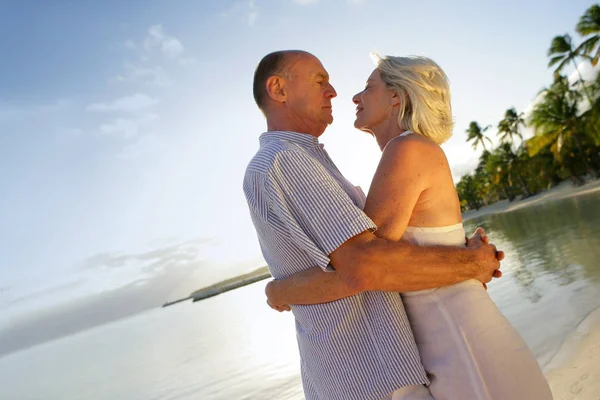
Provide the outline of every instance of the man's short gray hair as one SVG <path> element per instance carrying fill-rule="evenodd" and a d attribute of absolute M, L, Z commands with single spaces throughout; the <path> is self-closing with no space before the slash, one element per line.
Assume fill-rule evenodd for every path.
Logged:
<path fill-rule="evenodd" d="M 262 58 L 257 67 L 254 74 L 253 89 L 253 94 L 256 104 L 263 113 L 265 112 L 265 106 L 268 95 L 266 85 L 267 80 L 272 76 L 282 76 L 291 79 L 289 71 L 289 56 L 303 53 L 307 53 L 300 50 L 283 50 L 281 51 L 276 51 L 268 54 Z"/>

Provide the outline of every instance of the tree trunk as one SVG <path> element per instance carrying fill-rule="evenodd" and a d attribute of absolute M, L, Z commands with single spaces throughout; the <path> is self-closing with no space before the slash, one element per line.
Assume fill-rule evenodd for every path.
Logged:
<path fill-rule="evenodd" d="M 591 174 L 593 178 L 598 178 L 598 172 L 588 163 L 587 158 L 577 134 L 574 134 L 573 137 L 575 141 L 583 162 L 586 170 L 587 171 Z"/>
<path fill-rule="evenodd" d="M 566 165 L 565 166 L 570 175 L 571 180 L 577 185 L 582 185 L 584 182 L 585 184 L 584 180 L 575 175 L 575 174 L 571 168 Z"/>
<path fill-rule="evenodd" d="M 511 202 L 514 200 L 514 196 L 512 195 L 512 191 L 509 191 L 507 186 L 502 184 L 503 190 L 506 196 L 510 203 Z"/>
<path fill-rule="evenodd" d="M 574 59 L 571 59 L 572 62 L 577 72 L 580 79 L 581 84 L 583 88 L 583 90 L 589 102 L 590 107 L 592 106 L 593 102 L 591 95 L 589 93 L 588 88 L 587 88 L 580 72 Z"/>
<path fill-rule="evenodd" d="M 517 174 L 519 180 L 524 193 L 524 198 L 531 196 L 530 191 L 527 186 L 525 182 L 520 174 Z"/>

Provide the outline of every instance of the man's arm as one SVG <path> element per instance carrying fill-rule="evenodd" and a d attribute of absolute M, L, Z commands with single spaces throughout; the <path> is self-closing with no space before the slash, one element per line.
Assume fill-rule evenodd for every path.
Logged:
<path fill-rule="evenodd" d="M 265 289 L 269 304 L 274 308 L 291 304 L 314 304 L 330 302 L 354 295 L 364 290 L 378 290 L 403 292 L 421 290 L 450 285 L 469 279 L 479 279 L 484 285 L 494 277 L 500 277 L 501 273 L 498 269 L 498 265 L 505 255 L 501 252 L 495 253 L 495 246 L 487 244 L 487 238 L 483 229 L 479 228 L 468 242 L 468 248 L 438 247 L 423 247 L 406 244 L 409 248 L 395 248 L 399 243 L 385 241 L 373 244 L 359 242 L 366 239 L 356 237 L 344 243 L 336 252 L 341 251 L 334 257 L 339 258 L 338 262 L 344 264 L 344 257 L 356 259 L 354 269 L 365 262 L 370 272 L 341 271 L 327 273 L 318 268 L 313 268 L 293 275 L 282 280 L 275 280 L 268 283 Z M 393 255 L 391 261 L 384 255 L 377 255 L 378 259 L 372 261 L 358 259 L 353 256 L 353 252 L 361 253 L 361 249 L 372 245 L 392 248 L 392 254 L 404 254 L 402 257 L 414 257 L 404 261 L 404 265 L 399 265 L 404 259 L 395 259 Z M 387 261 L 393 277 L 380 277 L 387 273 L 379 270 L 381 260 Z M 488 259 L 492 254 L 495 261 Z M 332 264 L 336 262 L 332 254 Z M 369 252 L 363 252 L 363 257 Z M 377 252 L 376 248 L 370 252 Z"/>
<path fill-rule="evenodd" d="M 445 286 L 471 279 L 477 279 L 484 283 L 489 282 L 499 267 L 495 246 L 481 241 L 468 248 L 461 248 L 437 246 L 427 247 L 418 246 L 403 242 L 391 242 L 377 237 L 369 232 L 363 232 L 347 241 L 330 255 L 332 265 L 348 285 L 355 290 L 373 290 L 407 292 Z"/>
<path fill-rule="evenodd" d="M 273 166 L 265 180 L 265 189 L 269 196 L 271 212 L 278 218 L 279 228 L 289 232 L 290 238 L 313 258 L 315 265 L 325 270 L 337 269 L 340 279 L 354 291 L 379 290 L 403 292 L 443 286 L 473 278 L 488 282 L 499 263 L 495 256 L 495 247 L 480 241 L 478 245 L 468 249 L 436 247 L 420 247 L 406 243 L 378 238 L 370 231 L 376 226 L 351 200 L 334 179 L 309 155 L 292 151 L 285 151 L 278 154 Z"/>

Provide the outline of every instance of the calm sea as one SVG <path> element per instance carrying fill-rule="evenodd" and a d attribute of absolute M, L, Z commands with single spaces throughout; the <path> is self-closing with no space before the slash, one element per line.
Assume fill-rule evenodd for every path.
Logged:
<path fill-rule="evenodd" d="M 263 293 L 264 281 L 197 303 L 185 303 L 164 309 L 158 309 L 0 358 L 0 400 L 86 400 L 106 399 L 115 400 L 302 399 L 298 356 L 292 315 L 276 313 L 267 307 Z M 466 222 L 467 231 L 471 231 L 478 225 L 484 226 L 495 243 L 508 254 L 503 266 L 504 277 L 490 285 L 489 292 L 500 308 L 522 334 L 543 365 L 547 364 L 566 337 L 593 310 L 600 306 L 600 193 L 540 205 Z"/>

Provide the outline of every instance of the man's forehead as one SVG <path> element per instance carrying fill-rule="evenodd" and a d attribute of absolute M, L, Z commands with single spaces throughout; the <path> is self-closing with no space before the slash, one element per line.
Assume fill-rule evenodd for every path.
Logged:
<path fill-rule="evenodd" d="M 296 56 L 296 59 L 292 62 L 291 66 L 293 70 L 302 70 L 313 76 L 321 75 L 328 78 L 328 74 L 319 59 L 311 54 L 305 53 L 301 53 Z"/>

